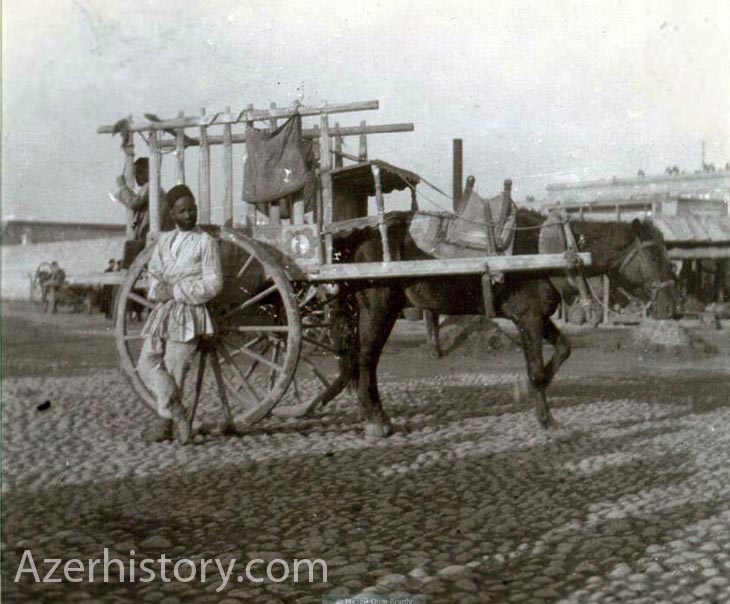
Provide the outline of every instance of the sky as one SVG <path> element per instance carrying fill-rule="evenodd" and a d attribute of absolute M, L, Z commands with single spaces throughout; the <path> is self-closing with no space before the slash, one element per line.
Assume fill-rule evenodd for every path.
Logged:
<path fill-rule="evenodd" d="M 319 2 L 312 0 L 124 0 L 3 0 L 2 215 L 25 219 L 124 222 L 124 211 L 107 198 L 124 163 L 118 138 L 95 133 L 98 126 L 149 111 L 163 117 L 234 108 L 291 105 L 296 99 L 308 106 L 379 99 L 380 110 L 336 116 L 340 124 L 414 122 L 415 132 L 369 136 L 369 155 L 412 170 L 450 192 L 452 138 L 463 138 L 465 174 L 474 174 L 480 194 L 495 195 L 506 177 L 514 180 L 513 196 L 519 201 L 530 195 L 541 198 L 550 182 L 663 172 L 671 164 L 691 172 L 700 167 L 701 145 L 705 141 L 707 161 L 724 166 L 730 159 L 730 5 L 727 0 L 552 0 L 543 3 L 532 0 L 370 0 L 366 2 Z M 214 162 L 213 217 L 219 216 L 223 188 Z M 450 201 L 426 189 L 426 210 L 449 206 Z M 163 159 L 163 187 L 174 185 L 173 157 Z M 197 153 L 192 151 L 187 164 L 190 185 L 196 185 Z M 345 139 L 345 152 L 357 151 L 357 138 Z M 235 148 L 236 171 L 240 174 L 243 149 Z"/>

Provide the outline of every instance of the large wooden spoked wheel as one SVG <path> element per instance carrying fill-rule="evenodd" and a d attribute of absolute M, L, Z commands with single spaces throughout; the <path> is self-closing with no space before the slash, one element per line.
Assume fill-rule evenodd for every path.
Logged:
<path fill-rule="evenodd" d="M 219 425 L 223 431 L 241 431 L 265 417 L 284 395 L 295 373 L 301 349 L 301 321 L 296 293 L 276 256 L 263 244 L 233 230 L 212 228 L 208 231 L 219 241 L 224 277 L 223 292 L 206 305 L 215 325 L 215 334 L 201 339 L 186 376 L 183 388 L 183 402 L 192 421 L 197 416 L 199 429 L 216 431 L 211 426 Z M 149 386 L 138 370 L 139 358 L 144 342 L 142 331 L 144 321 L 134 319 L 140 310 L 152 311 L 156 305 L 147 299 L 147 266 L 154 247 L 148 246 L 137 258 L 130 268 L 118 294 L 115 320 L 116 342 L 122 369 L 141 400 L 156 411 L 157 404 Z M 223 423 L 215 423 L 222 415 Z"/>
<path fill-rule="evenodd" d="M 318 407 L 326 405 L 343 391 L 351 377 L 349 351 L 353 345 L 352 339 L 354 332 L 351 322 L 351 315 L 337 285 L 320 285 L 302 284 L 297 291 L 297 295 L 302 325 L 302 346 L 299 362 L 287 392 L 272 411 L 273 415 L 280 417 L 299 417 L 307 415 Z"/>

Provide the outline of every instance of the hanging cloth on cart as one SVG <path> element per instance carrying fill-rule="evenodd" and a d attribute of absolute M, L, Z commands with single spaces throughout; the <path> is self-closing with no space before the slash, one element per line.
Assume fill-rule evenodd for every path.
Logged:
<path fill-rule="evenodd" d="M 244 175 L 243 200 L 250 203 L 269 203 L 295 193 L 303 189 L 311 177 L 306 163 L 306 151 L 302 140 L 301 125 L 301 118 L 298 114 L 293 116 L 277 129 L 272 132 L 258 130 L 249 125 L 246 130 L 246 155 L 244 161 Z"/>

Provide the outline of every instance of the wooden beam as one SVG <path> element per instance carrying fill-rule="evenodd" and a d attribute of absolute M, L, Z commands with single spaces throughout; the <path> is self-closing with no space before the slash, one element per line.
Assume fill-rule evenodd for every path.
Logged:
<path fill-rule="evenodd" d="M 463 143 L 462 139 L 453 139 L 452 160 L 452 210 L 457 213 L 460 205 L 463 190 Z"/>
<path fill-rule="evenodd" d="M 323 172 L 321 176 L 322 190 L 322 224 L 326 227 L 332 223 L 333 215 L 333 190 L 332 177 L 330 171 L 332 164 L 332 157 L 330 145 L 331 141 L 330 137 L 328 116 L 323 114 L 320 118 L 320 128 L 321 132 L 320 145 L 320 168 Z M 332 263 L 332 249 L 333 237 L 331 233 L 325 233 L 324 238 L 324 256 L 325 262 Z"/>
<path fill-rule="evenodd" d="M 208 144 L 207 126 L 200 126 L 200 143 L 199 172 L 200 177 L 198 207 L 199 205 L 199 224 L 211 224 L 211 183 L 210 160 L 210 148 Z M 201 108 L 201 114 L 204 118 L 206 112 L 205 108 Z"/>
<path fill-rule="evenodd" d="M 133 135 L 130 134 L 128 138 L 127 143 L 124 147 L 125 158 L 124 169 L 124 178 L 126 186 L 133 191 L 136 189 L 136 182 L 134 174 L 134 146 Z M 130 208 L 126 208 L 125 219 L 126 217 L 126 237 L 130 240 L 134 238 L 133 217 L 133 210 Z M 133 116 L 129 116 L 128 120 L 130 124 Z"/>
<path fill-rule="evenodd" d="M 419 208 L 417 196 L 417 192 L 415 186 L 414 186 L 410 188 L 411 196 L 411 211 L 415 212 L 419 210 Z"/>
<path fill-rule="evenodd" d="M 176 166 L 176 184 L 185 184 L 185 146 L 184 139 L 185 137 L 183 129 L 179 129 L 176 134 L 175 146 Z M 181 110 L 178 115 L 179 118 L 183 118 L 185 113 Z"/>
<path fill-rule="evenodd" d="M 336 134 L 333 133 L 334 147 L 334 168 L 338 168 L 343 166 L 342 143 L 342 138 Z M 335 131 L 339 129 L 339 124 L 337 121 L 335 124 Z"/>
<path fill-rule="evenodd" d="M 384 263 L 392 261 L 390 250 L 387 228 L 384 217 L 385 213 L 384 200 L 380 172 L 380 166 L 375 162 L 371 167 L 374 178 L 377 208 L 377 214 L 378 226 L 381 237 L 382 251 Z"/>
<path fill-rule="evenodd" d="M 280 225 L 281 209 L 281 200 L 276 200 L 269 203 L 269 225 L 276 226 Z M 272 117 L 269 121 L 269 127 L 272 132 L 276 130 L 277 126 L 277 119 Z M 276 106 L 276 102 L 270 102 L 270 110 L 275 112 Z"/>
<path fill-rule="evenodd" d="M 301 277 L 315 281 L 332 281 L 356 279 L 380 279 L 395 278 L 466 275 L 470 274 L 479 275 L 485 273 L 485 262 L 489 265 L 490 271 L 517 272 L 549 272 L 563 270 L 569 265 L 564 254 L 539 254 L 531 255 L 481 257 L 450 259 L 357 263 L 324 264 L 319 266 L 305 269 L 306 274 Z M 592 256 L 588 253 L 582 253 L 578 255 L 585 264 L 590 264 Z"/>
<path fill-rule="evenodd" d="M 361 136 L 361 141 L 365 139 L 365 161 L 367 158 L 367 144 L 365 134 L 378 134 L 412 132 L 415 128 L 413 123 L 395 123 L 391 124 L 351 127 L 342 127 L 338 129 L 330 129 L 331 135 L 336 135 L 340 137 L 353 136 Z M 319 128 L 303 128 L 302 133 L 302 139 L 316 139 L 320 137 L 320 132 Z M 223 144 L 224 142 L 223 136 L 208 134 L 208 144 L 212 146 Z M 233 133 L 232 138 L 232 144 L 241 144 L 246 142 L 246 138 L 245 133 Z M 160 149 L 175 148 L 175 140 L 166 139 L 159 142 Z M 186 145 L 188 147 L 197 146 L 201 143 L 196 139 L 189 139 Z"/>
<path fill-rule="evenodd" d="M 149 214 L 150 234 L 153 240 L 159 234 L 161 225 L 160 202 L 160 156 L 157 145 L 158 137 L 157 132 L 151 132 L 149 136 Z"/>
<path fill-rule="evenodd" d="M 194 116 L 162 120 L 153 122 L 145 120 L 134 124 L 130 124 L 130 131 L 136 132 L 149 131 L 194 127 L 206 127 L 219 124 L 259 121 L 267 121 L 273 118 L 287 118 L 298 113 L 303 116 L 310 116 L 325 115 L 337 113 L 354 112 L 369 110 L 377 110 L 379 106 L 379 101 L 368 101 L 312 107 L 300 106 L 293 109 L 288 108 L 263 110 L 255 110 L 251 104 L 238 114 L 220 113 L 208 116 L 202 111 L 200 116 Z M 104 134 L 111 134 L 114 130 L 114 125 L 104 125 L 97 128 L 97 133 Z"/>
<path fill-rule="evenodd" d="M 368 134 L 367 129 L 366 121 L 360 121 L 360 129 L 361 131 L 359 141 L 359 150 L 358 155 L 361 161 L 367 161 L 368 154 L 367 147 L 367 138 L 366 134 Z"/>
<path fill-rule="evenodd" d="M 223 163 L 224 171 L 224 193 L 223 224 L 233 226 L 234 216 L 233 187 L 233 154 L 231 138 L 232 134 L 231 129 L 231 124 L 224 124 L 224 159 Z M 226 107 L 226 112 L 230 112 L 230 107 Z"/>
<path fill-rule="evenodd" d="M 481 277 L 481 281 L 485 316 L 488 318 L 492 318 L 496 316 L 492 288 L 492 275 L 488 264 L 487 264 Z"/>
<path fill-rule="evenodd" d="M 257 204 L 250 203 L 246 203 L 246 218 L 248 226 L 254 226 L 258 223 L 257 214 Z M 247 127 L 253 127 L 253 121 L 247 122 Z M 253 109 L 253 105 L 249 104 L 247 108 L 251 112 Z"/>

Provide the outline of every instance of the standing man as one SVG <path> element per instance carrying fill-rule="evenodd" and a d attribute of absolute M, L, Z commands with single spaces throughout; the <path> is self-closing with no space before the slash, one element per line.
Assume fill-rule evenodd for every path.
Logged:
<path fill-rule="evenodd" d="M 158 420 L 143 435 L 147 442 L 159 442 L 172 439 L 173 427 L 180 444 L 188 443 L 191 427 L 182 402 L 182 390 L 186 372 L 201 337 L 214 334 L 214 325 L 205 304 L 221 292 L 223 281 L 218 242 L 196 227 L 197 209 L 193 194 L 186 185 L 177 185 L 167 194 L 167 201 L 176 230 L 160 234 L 148 266 L 149 284 L 148 298 L 156 304 L 145 324 L 142 333 L 145 338 L 138 365 L 140 376 L 156 398 L 158 407 Z"/>
<path fill-rule="evenodd" d="M 101 289 L 100 304 L 100 309 L 108 319 L 112 318 L 113 294 L 112 285 L 103 285 Z M 108 260 L 108 265 L 104 272 L 105 273 L 114 272 L 116 264 L 114 258 Z"/>
<path fill-rule="evenodd" d="M 118 200 L 133 211 L 133 219 L 132 224 L 135 240 L 144 243 L 150 226 L 149 208 L 149 161 L 147 157 L 140 157 L 134 163 L 134 174 L 138 189 L 135 191 L 127 187 L 124 176 L 118 176 L 117 183 L 120 189 L 117 195 Z M 164 190 L 160 188 L 159 196 L 160 206 L 163 210 L 160 217 L 161 231 L 168 231 L 175 228 L 168 211 L 164 211 L 166 195 Z"/>
<path fill-rule="evenodd" d="M 50 304 L 52 314 L 56 314 L 59 301 L 59 291 L 66 278 L 65 271 L 59 265 L 55 260 L 51 262 L 51 271 L 48 278 L 43 285 L 44 291 L 43 311 L 46 312 Z"/>

